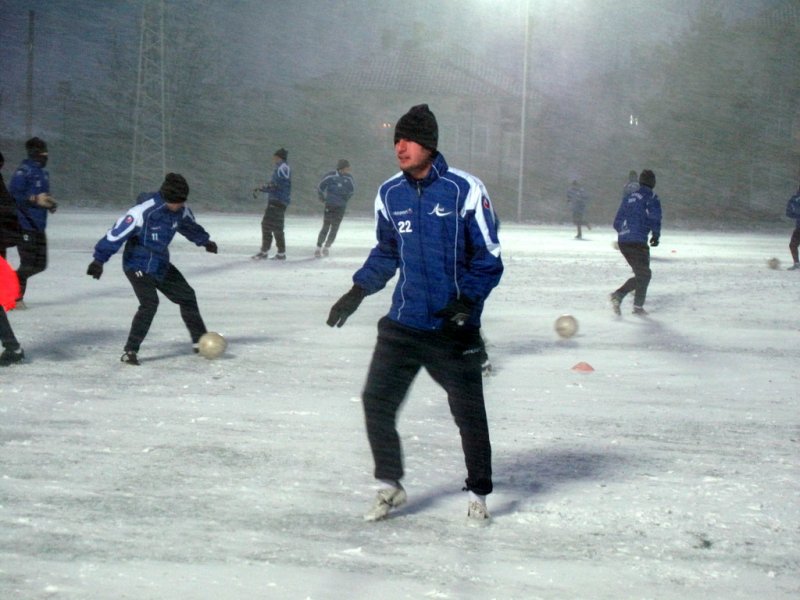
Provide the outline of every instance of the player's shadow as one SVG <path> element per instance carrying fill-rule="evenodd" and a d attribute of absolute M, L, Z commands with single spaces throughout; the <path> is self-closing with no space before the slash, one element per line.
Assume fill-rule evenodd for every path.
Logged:
<path fill-rule="evenodd" d="M 494 464 L 495 480 L 495 489 L 504 491 L 511 499 L 492 506 L 492 513 L 497 516 L 512 513 L 518 510 L 520 505 L 530 501 L 533 497 L 546 494 L 562 485 L 579 481 L 601 481 L 610 477 L 625 467 L 629 467 L 630 459 L 618 453 L 575 450 L 555 450 L 549 451 L 523 453 L 498 457 Z"/>
<path fill-rule="evenodd" d="M 520 505 L 530 501 L 533 497 L 546 494 L 562 485 L 582 480 L 591 481 L 600 481 L 611 476 L 625 466 L 629 466 L 630 459 L 615 453 L 606 453 L 572 450 L 558 450 L 524 453 L 500 456 L 494 461 L 493 470 L 495 474 L 494 489 L 510 499 L 491 505 L 491 513 L 496 516 L 513 513 L 519 510 Z M 425 494 L 417 495 L 410 499 L 404 513 L 412 513 L 422 512 L 453 494 L 453 488 L 440 486 Z"/>
<path fill-rule="evenodd" d="M 88 353 L 96 352 L 107 345 L 108 341 L 119 337 L 119 329 L 91 329 L 81 330 L 69 329 L 71 330 L 50 335 L 41 342 L 35 343 L 27 343 L 21 340 L 26 356 L 26 361 L 31 362 L 40 359 L 56 362 L 66 362 L 86 357 Z"/>
<path fill-rule="evenodd" d="M 542 354 L 557 349 L 571 349 L 578 348 L 582 334 L 578 333 L 573 338 L 561 338 L 548 340 L 540 339 L 528 339 L 514 340 L 495 344 L 491 343 L 487 347 L 490 357 L 497 355 L 517 356 Z"/>
<path fill-rule="evenodd" d="M 228 345 L 224 354 L 214 360 L 230 360 L 236 358 L 236 347 L 241 348 L 247 346 L 265 346 L 272 342 L 276 339 L 270 336 L 238 335 L 224 335 Z M 187 342 L 174 342 L 168 345 L 164 346 L 162 350 L 155 354 L 139 355 L 140 362 L 146 362 L 181 357 L 193 352 L 189 348 L 190 344 L 187 338 Z"/>

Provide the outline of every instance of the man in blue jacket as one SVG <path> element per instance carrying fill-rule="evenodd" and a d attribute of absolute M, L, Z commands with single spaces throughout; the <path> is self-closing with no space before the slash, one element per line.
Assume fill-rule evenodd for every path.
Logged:
<path fill-rule="evenodd" d="M 423 366 L 447 393 L 449 406 L 460 433 L 467 471 L 466 489 L 470 492 L 467 516 L 474 522 L 487 522 L 489 515 L 484 498 L 492 491 L 491 448 L 482 386 L 480 320 L 484 302 L 501 278 L 503 267 L 493 207 L 483 183 L 472 175 L 449 167 L 437 149 L 439 125 L 426 104 L 414 106 L 397 123 L 394 136 L 395 153 L 401 172 L 381 184 L 375 203 L 377 245 L 371 251 L 363 266 L 353 275 L 353 287 L 333 305 L 326 324 L 341 327 L 366 296 L 381 291 L 392 277 L 398 276 L 389 313 L 379 321 L 377 341 L 363 394 L 367 434 L 375 464 L 374 475 L 383 485 L 365 519 L 373 521 L 385 518 L 393 510 L 406 502 L 407 495 L 400 481 L 404 475 L 400 440 L 396 427 L 397 413 L 415 376 Z"/>
<path fill-rule="evenodd" d="M 800 260 L 798 256 L 798 248 L 800 245 L 800 188 L 789 200 L 786 207 L 786 216 L 791 219 L 795 219 L 795 228 L 790 238 L 789 247 L 793 262 L 792 266 L 789 267 L 788 270 L 796 270 L 800 269 Z"/>
<path fill-rule="evenodd" d="M 350 172 L 350 163 L 345 159 L 340 159 L 337 164 L 336 170 L 326 173 L 318 185 L 318 198 L 325 206 L 324 212 L 323 225 L 318 235 L 315 257 L 329 256 L 329 250 L 334 242 L 345 213 L 347 204 L 355 190 L 354 180 Z"/>
<path fill-rule="evenodd" d="M 653 191 L 656 181 L 654 171 L 644 169 L 639 176 L 639 187 L 623 197 L 614 221 L 614 228 L 618 233 L 618 243 L 619 249 L 635 274 L 609 297 L 615 314 L 621 314 L 621 304 L 627 293 L 634 292 L 633 313 L 642 316 L 647 314 L 644 307 L 648 286 L 652 275 L 650 267 L 650 250 L 648 246 L 648 235 L 650 247 L 659 246 L 662 214 L 660 201 Z"/>
<path fill-rule="evenodd" d="M 190 190 L 184 176 L 169 172 L 157 193 L 140 195 L 140 202 L 123 215 L 95 246 L 92 262 L 86 272 L 97 280 L 102 276 L 104 264 L 124 245 L 122 264 L 124 273 L 130 282 L 140 305 L 134 317 L 121 361 L 133 365 L 139 365 L 138 354 L 140 347 L 148 332 L 159 305 L 158 291 L 180 307 L 180 314 L 189 332 L 196 351 L 199 339 L 207 331 L 200 313 L 195 293 L 184 277 L 170 261 L 168 247 L 176 233 L 180 233 L 190 241 L 212 253 L 217 253 L 218 249 L 204 228 L 197 223 L 191 210 L 185 205 Z"/>
<path fill-rule="evenodd" d="M 23 300 L 27 287 L 27 279 L 46 270 L 48 252 L 46 232 L 48 212 L 53 213 L 57 210 L 57 204 L 50 194 L 49 174 L 45 167 L 48 160 L 48 149 L 45 141 L 34 136 L 25 142 L 27 157 L 16 170 L 9 184 L 9 191 L 15 200 L 20 231 L 17 246 L 20 262 L 17 272 L 20 290 L 16 308 L 26 308 Z"/>
<path fill-rule="evenodd" d="M 285 212 L 291 200 L 291 168 L 287 162 L 288 152 L 284 148 L 280 148 L 273 154 L 273 171 L 270 182 L 263 186 L 254 190 L 254 194 L 258 192 L 266 192 L 268 196 L 268 201 L 264 216 L 261 223 L 262 231 L 262 244 L 259 252 L 252 257 L 255 260 L 267 259 L 274 236 L 277 252 L 272 260 L 286 260 L 285 232 L 284 232 Z"/>

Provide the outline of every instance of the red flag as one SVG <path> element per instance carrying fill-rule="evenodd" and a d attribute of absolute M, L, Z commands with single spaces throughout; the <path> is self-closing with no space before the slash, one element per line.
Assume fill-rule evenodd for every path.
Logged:
<path fill-rule="evenodd" d="M 19 292 L 19 283 L 16 273 L 6 260 L 0 257 L 0 303 L 6 311 L 11 310 L 15 307 Z"/>

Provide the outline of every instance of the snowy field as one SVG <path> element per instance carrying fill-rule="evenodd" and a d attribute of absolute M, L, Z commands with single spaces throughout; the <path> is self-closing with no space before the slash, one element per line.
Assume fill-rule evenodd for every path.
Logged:
<path fill-rule="evenodd" d="M 50 269 L 30 280 L 26 309 L 8 316 L 30 360 L 0 371 L 0 598 L 9 599 L 504 599 L 797 599 L 800 595 L 800 430 L 798 426 L 800 272 L 787 272 L 790 223 L 784 232 L 757 235 L 673 231 L 667 206 L 662 245 L 654 250 L 647 318 L 612 314 L 606 296 L 630 275 L 609 228 L 596 228 L 577 242 L 572 228 L 504 223 L 501 233 L 506 274 L 488 303 L 483 322 L 496 372 L 485 381 L 497 491 L 488 498 L 494 520 L 486 529 L 467 526 L 461 446 L 442 391 L 422 372 L 401 415 L 410 503 L 385 522 L 370 524 L 361 520 L 375 493 L 359 397 L 379 320 L 389 307 L 390 288 L 367 299 L 341 330 L 324 325 L 330 305 L 345 292 L 373 242 L 371 220 L 346 218 L 330 259 L 310 259 L 321 219 L 287 216 L 288 262 L 253 262 L 248 257 L 258 249 L 260 215 L 197 214 L 221 249 L 213 256 L 176 237 L 172 259 L 196 289 L 207 326 L 227 336 L 229 352 L 214 362 L 193 355 L 176 307 L 164 299 L 136 368 L 118 362 L 136 303 L 116 255 L 98 282 L 84 274 L 95 242 L 122 212 L 59 212 L 50 219 Z M 576 315 L 581 329 L 572 340 L 557 339 L 552 323 L 561 312 Z M 587 374 L 571 369 L 583 360 L 595 369 Z M 780 271 L 765 267 L 771 255 L 782 260 Z"/>

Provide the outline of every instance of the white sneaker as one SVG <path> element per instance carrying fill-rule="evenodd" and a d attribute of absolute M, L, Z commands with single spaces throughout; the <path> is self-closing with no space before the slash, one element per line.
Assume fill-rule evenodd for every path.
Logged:
<path fill-rule="evenodd" d="M 405 491 L 402 487 L 388 487 L 378 490 L 376 498 L 373 506 L 364 516 L 364 520 L 373 522 L 385 519 L 391 510 L 404 504 L 407 500 L 407 495 Z"/>
<path fill-rule="evenodd" d="M 485 525 L 489 523 L 490 517 L 485 501 L 471 499 L 469 502 L 467 516 L 469 523 L 475 525 Z"/>

